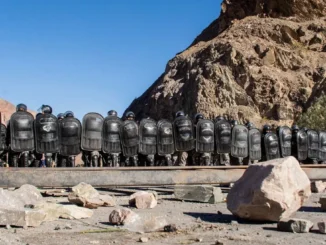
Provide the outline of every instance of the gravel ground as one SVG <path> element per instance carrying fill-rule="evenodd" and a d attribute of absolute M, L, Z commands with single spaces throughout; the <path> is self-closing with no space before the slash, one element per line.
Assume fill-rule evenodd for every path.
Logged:
<path fill-rule="evenodd" d="M 3 227 L 0 228 L 0 244 L 10 244 L 14 245 L 23 244 L 35 245 L 74 244 L 82 245 L 87 244 L 139 244 L 139 238 L 144 237 L 149 238 L 148 244 L 218 244 L 218 242 L 225 244 L 288 244 L 302 245 L 311 244 L 326 244 L 326 235 L 319 234 L 316 224 L 326 218 L 324 213 L 320 210 L 318 202 L 319 198 L 323 194 L 313 194 L 308 202 L 296 213 L 294 217 L 308 219 L 315 223 L 313 230 L 309 233 L 305 234 L 297 234 L 276 231 L 276 223 L 250 223 L 237 220 L 230 214 L 226 207 L 226 203 L 214 204 L 208 204 L 189 202 L 183 202 L 174 199 L 172 194 L 166 193 L 160 193 L 158 205 L 154 209 L 146 210 L 142 210 L 132 209 L 142 217 L 146 218 L 155 217 L 166 220 L 170 224 L 175 224 L 178 228 L 178 232 L 165 232 L 139 233 L 123 230 L 108 224 L 108 217 L 110 213 L 114 208 L 108 207 L 104 207 L 96 209 L 92 218 L 83 220 L 61 220 L 43 223 L 40 227 L 27 229 L 11 227 L 10 229 Z M 119 193 L 115 193 L 117 203 L 119 207 L 128 207 L 128 195 Z M 46 198 L 49 202 L 67 203 L 67 198 L 63 197 L 57 198 L 50 197 Z M 102 193 L 113 193 L 101 190 Z"/>

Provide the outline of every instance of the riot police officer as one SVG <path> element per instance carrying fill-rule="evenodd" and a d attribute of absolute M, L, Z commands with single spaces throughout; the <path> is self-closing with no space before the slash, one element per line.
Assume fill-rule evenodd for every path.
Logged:
<path fill-rule="evenodd" d="M 130 160 L 131 158 L 133 166 L 138 166 L 138 160 L 139 138 L 139 129 L 138 125 L 135 121 L 135 115 L 133 112 L 129 111 L 125 114 L 125 119 L 122 124 L 120 128 L 120 137 L 122 145 L 122 151 L 125 158 L 125 164 L 126 166 L 130 166 Z"/>
<path fill-rule="evenodd" d="M 11 166 L 16 167 L 21 166 L 28 167 L 30 163 L 29 160 L 30 154 L 34 149 L 34 132 L 33 123 L 34 119 L 33 115 L 27 112 L 27 106 L 24 104 L 18 104 L 16 108 L 16 112 L 11 116 L 10 121 L 8 126 L 9 138 L 9 145 L 11 162 Z"/>
<path fill-rule="evenodd" d="M 100 153 L 102 149 L 102 132 L 104 119 L 102 115 L 92 112 L 84 115 L 82 123 L 81 148 L 83 152 L 82 158 L 84 162 L 86 167 L 99 167 Z"/>
<path fill-rule="evenodd" d="M 211 156 L 214 151 L 215 138 L 214 137 L 214 124 L 212 121 L 205 119 L 203 115 L 199 113 L 195 115 L 194 128 L 194 133 L 196 141 L 195 155 L 198 155 L 200 165 L 208 166 L 211 165 Z"/>
<path fill-rule="evenodd" d="M 222 165 L 229 166 L 230 164 L 231 143 L 231 125 L 229 121 L 227 120 L 222 116 L 217 116 L 215 122 L 215 135 L 216 153 L 219 159 L 219 164 Z"/>
<path fill-rule="evenodd" d="M 318 164 L 319 154 L 319 135 L 317 131 L 312 129 L 307 129 L 306 132 L 307 132 L 308 146 L 308 161 L 313 163 L 314 164 Z"/>
<path fill-rule="evenodd" d="M 71 111 L 67 111 L 64 115 L 63 119 L 59 120 L 59 128 L 60 148 L 59 153 L 61 157 L 60 166 L 63 167 L 75 167 L 75 159 L 76 155 L 80 154 L 81 150 L 80 148 L 81 140 L 81 124 L 78 119 L 74 117 L 74 113 Z"/>
<path fill-rule="evenodd" d="M 106 161 L 106 164 L 111 167 L 119 167 L 120 165 L 121 143 L 120 134 L 120 130 L 122 123 L 121 119 L 118 116 L 117 112 L 114 110 L 110 110 L 109 112 L 108 110 L 108 115 L 104 120 L 103 126 L 102 141 L 103 139 L 102 146 L 102 150 L 104 154 L 104 157 Z"/>
<path fill-rule="evenodd" d="M 7 160 L 7 154 L 8 150 L 7 141 L 7 127 L 2 123 L 1 112 L 0 114 L 0 167 L 2 167 L 6 165 L 8 161 Z"/>
<path fill-rule="evenodd" d="M 270 125 L 264 125 L 263 129 L 262 140 L 262 144 L 263 158 L 265 161 L 268 160 L 277 159 L 275 158 L 280 158 L 280 154 L 278 138 L 276 134 L 273 131 L 272 133 L 272 129 Z"/>
<path fill-rule="evenodd" d="M 140 121 L 139 132 L 139 153 L 146 157 L 145 164 L 144 163 L 145 167 L 148 163 L 150 166 L 154 166 L 155 154 L 156 156 L 157 148 L 157 125 L 156 121 L 148 117 L 146 118 L 145 118 Z"/>
<path fill-rule="evenodd" d="M 194 142 L 193 123 L 190 119 L 189 117 L 185 116 L 184 112 L 183 111 L 179 111 L 176 113 L 176 117 L 173 124 L 174 134 L 175 145 L 175 149 L 178 154 L 178 164 L 181 166 L 186 166 L 187 164 L 188 152 L 194 149 Z"/>
<path fill-rule="evenodd" d="M 48 105 L 42 105 L 40 109 L 43 113 L 36 117 L 34 127 L 35 132 L 36 152 L 40 154 L 45 154 L 45 162 L 47 167 L 52 167 L 53 162 L 57 162 L 52 158 L 55 158 L 55 154 L 59 153 L 59 126 L 57 117 L 52 114 L 52 107 Z"/>
<path fill-rule="evenodd" d="M 261 134 L 259 130 L 260 129 L 257 129 L 253 123 L 249 122 L 246 125 L 249 131 L 248 134 L 248 156 L 249 154 L 248 161 L 248 165 L 258 163 L 259 159 L 260 161 L 262 157 L 261 140 Z"/>
<path fill-rule="evenodd" d="M 234 120 L 231 122 L 232 132 L 231 155 L 233 159 L 237 162 L 237 165 L 243 165 L 243 159 L 247 157 L 248 157 L 248 128 L 243 125 L 238 125 L 238 121 Z"/>
<path fill-rule="evenodd" d="M 158 130 L 157 139 L 157 150 L 158 156 L 164 158 L 164 160 L 162 160 L 163 164 L 162 165 L 172 166 L 172 156 L 174 153 L 175 149 L 173 133 L 173 126 L 171 122 L 165 119 L 162 119 L 158 121 L 157 126 Z"/>
<path fill-rule="evenodd" d="M 297 159 L 300 163 L 304 162 L 307 158 L 308 154 L 308 138 L 307 134 L 305 130 L 299 128 L 298 125 L 293 125 L 292 128 L 292 155 L 297 158 Z"/>

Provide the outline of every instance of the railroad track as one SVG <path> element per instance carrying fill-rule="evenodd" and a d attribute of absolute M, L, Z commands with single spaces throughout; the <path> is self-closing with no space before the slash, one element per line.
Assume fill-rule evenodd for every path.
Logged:
<path fill-rule="evenodd" d="M 90 184 L 95 187 L 152 186 L 187 185 L 206 184 L 226 184 L 233 183 L 239 179 L 248 166 L 216 166 L 212 167 L 198 166 L 189 166 L 185 167 L 144 167 L 98 168 L 0 168 L 0 187 L 19 187 L 24 184 L 30 184 L 39 187 L 48 187 L 52 188 L 59 187 L 71 187 L 83 182 Z M 306 173 L 310 180 L 314 181 L 318 180 L 322 180 L 326 181 L 326 165 L 300 165 Z"/>

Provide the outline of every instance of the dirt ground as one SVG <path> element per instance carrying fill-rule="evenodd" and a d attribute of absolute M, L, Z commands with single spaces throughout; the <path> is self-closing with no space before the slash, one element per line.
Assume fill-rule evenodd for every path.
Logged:
<path fill-rule="evenodd" d="M 43 223 L 40 227 L 23 229 L 12 227 L 8 229 L 5 227 L 0 227 L 0 245 L 5 244 L 16 245 L 21 244 L 28 245 L 53 245 L 57 244 L 64 245 L 76 244 L 80 245 L 93 244 L 121 244 L 125 245 L 130 244 L 139 244 L 140 237 L 145 237 L 149 238 L 148 244 L 220 244 L 228 245 L 239 244 L 255 244 L 259 245 L 266 244 L 293 244 L 297 245 L 316 244 L 326 244 L 326 235 L 318 233 L 316 223 L 326 218 L 324 213 L 320 210 L 318 202 L 319 198 L 323 194 L 313 194 L 308 202 L 296 213 L 295 218 L 301 218 L 308 219 L 315 223 L 314 229 L 311 233 L 303 234 L 297 234 L 276 231 L 276 223 L 249 223 L 238 220 L 232 216 L 226 207 L 226 203 L 214 204 L 210 204 L 178 201 L 174 199 L 171 189 L 167 189 L 167 191 L 158 191 L 159 197 L 158 205 L 154 209 L 146 210 L 139 210 L 131 208 L 142 217 L 159 217 L 166 220 L 169 224 L 175 224 L 178 228 L 178 232 L 165 232 L 139 233 L 123 230 L 108 224 L 108 219 L 110 212 L 115 208 L 111 207 L 104 207 L 94 210 L 94 216 L 90 219 L 78 220 L 66 220 L 62 219 L 58 221 Z M 118 207 L 128 207 L 128 199 L 130 193 L 117 191 L 100 189 L 101 193 L 115 195 L 117 201 Z M 66 197 L 47 197 L 46 200 L 50 202 L 64 203 L 68 202 Z"/>

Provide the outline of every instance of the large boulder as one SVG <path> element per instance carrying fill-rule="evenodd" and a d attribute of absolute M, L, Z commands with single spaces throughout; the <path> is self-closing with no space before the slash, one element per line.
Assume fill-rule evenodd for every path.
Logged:
<path fill-rule="evenodd" d="M 310 181 L 305 173 L 301 168 L 297 160 L 293 157 L 273 160 L 249 166 L 242 177 L 235 183 L 227 198 L 227 207 L 234 215 L 244 219 L 264 221 L 279 221 L 282 219 L 288 218 L 299 209 L 311 194 L 310 185 Z"/>
<path fill-rule="evenodd" d="M 150 192 L 142 191 L 138 191 L 130 196 L 129 201 L 129 205 L 132 206 L 136 207 L 138 209 L 151 209 L 157 206 L 157 200 L 154 194 Z"/>

